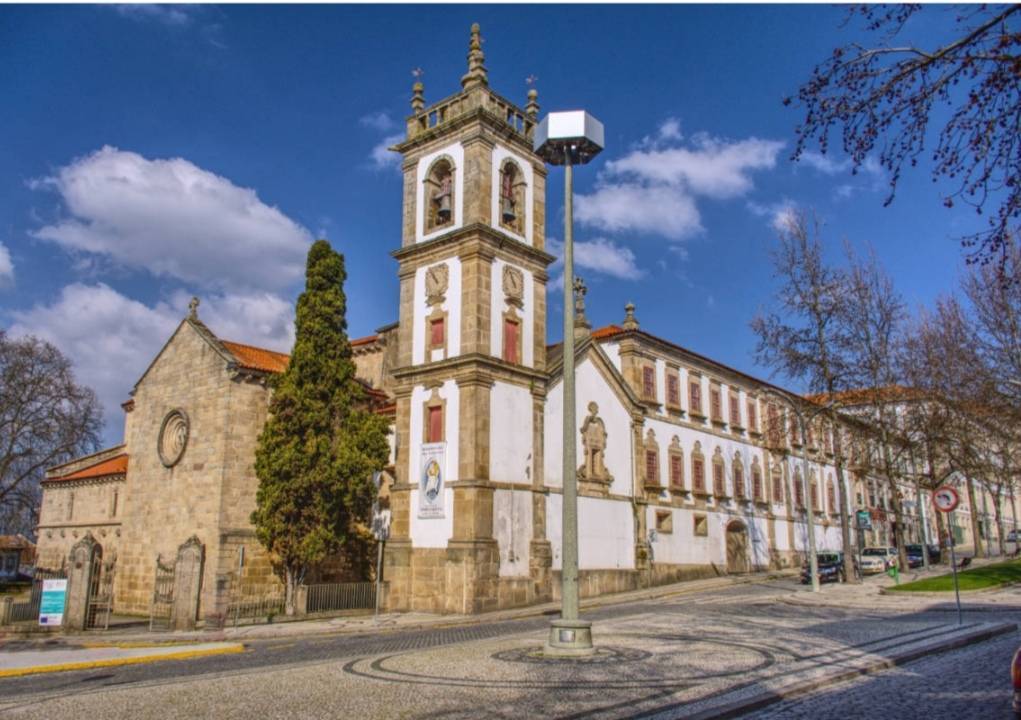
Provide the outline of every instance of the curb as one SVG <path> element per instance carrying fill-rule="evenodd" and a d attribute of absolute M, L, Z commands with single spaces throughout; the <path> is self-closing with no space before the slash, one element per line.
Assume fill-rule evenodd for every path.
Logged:
<path fill-rule="evenodd" d="M 1019 627 L 1014 623 L 1001 623 L 933 645 L 894 653 L 889 657 L 875 660 L 864 666 L 839 671 L 772 690 L 763 691 L 751 697 L 701 711 L 691 715 L 677 715 L 692 720 L 721 720 L 740 717 L 748 713 L 784 701 L 808 695 L 819 689 L 859 677 L 872 674 L 903 665 L 926 656 L 942 653 L 1016 631 Z M 670 712 L 669 707 L 659 712 Z"/>
<path fill-rule="evenodd" d="M 42 665 L 4 670 L 0 668 L 0 678 L 11 678 L 37 674 L 72 671 L 89 670 L 99 668 L 151 663 L 166 660 L 183 660 L 208 656 L 243 653 L 245 649 L 243 644 L 238 643 L 226 647 L 197 650 L 185 650 L 169 653 L 120 658 L 113 658 L 98 660 L 61 663 L 50 665 Z"/>

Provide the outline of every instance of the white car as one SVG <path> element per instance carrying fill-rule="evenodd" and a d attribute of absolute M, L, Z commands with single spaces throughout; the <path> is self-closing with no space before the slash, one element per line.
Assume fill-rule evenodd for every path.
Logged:
<path fill-rule="evenodd" d="M 862 550 L 862 570 L 863 574 L 873 574 L 885 572 L 887 570 L 898 565 L 898 557 L 896 548 L 888 547 L 867 547 Z"/>

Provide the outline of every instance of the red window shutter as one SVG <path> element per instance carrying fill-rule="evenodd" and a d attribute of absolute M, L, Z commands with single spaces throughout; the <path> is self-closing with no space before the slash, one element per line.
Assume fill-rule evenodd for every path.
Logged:
<path fill-rule="evenodd" d="M 699 382 L 692 382 L 689 387 L 690 412 L 701 413 L 701 388 Z"/>
<path fill-rule="evenodd" d="M 740 497 L 744 497 L 744 490 L 743 471 L 742 466 L 736 465 L 734 471 L 735 496 Z"/>
<path fill-rule="evenodd" d="M 721 403 L 720 391 L 716 389 L 711 389 L 710 393 L 711 399 L 711 413 L 712 419 L 717 420 L 721 419 L 722 412 Z"/>
<path fill-rule="evenodd" d="M 443 318 L 439 318 L 431 321 L 430 327 L 431 331 L 430 344 L 431 347 L 442 347 L 445 343 L 445 324 Z"/>
<path fill-rule="evenodd" d="M 670 484 L 676 487 L 683 487 L 683 469 L 681 456 L 673 453 L 670 457 Z"/>
<path fill-rule="evenodd" d="M 832 485 L 827 485 L 827 498 L 829 509 L 831 513 L 836 511 L 835 493 Z"/>
<path fill-rule="evenodd" d="M 704 464 L 702 459 L 695 458 L 692 465 L 693 485 L 694 489 L 698 491 L 704 491 L 705 484 L 704 481 Z"/>
<path fill-rule="evenodd" d="M 513 320 L 506 319 L 504 325 L 503 359 L 510 363 L 519 363 L 518 352 L 519 323 Z"/>
<path fill-rule="evenodd" d="M 724 468 L 722 463 L 715 463 L 714 461 L 713 468 L 714 493 L 719 496 L 723 496 L 725 493 Z"/>
<path fill-rule="evenodd" d="M 656 397 L 655 386 L 655 373 L 654 368 L 648 367 L 643 367 L 643 393 L 646 398 L 653 399 Z"/>
<path fill-rule="evenodd" d="M 757 432 L 757 425 L 756 408 L 754 402 L 748 402 L 747 407 L 747 413 L 748 417 L 747 421 L 749 429 Z"/>
<path fill-rule="evenodd" d="M 647 481 L 652 482 L 658 481 L 658 462 L 657 451 L 646 451 L 646 475 Z"/>
<path fill-rule="evenodd" d="M 428 417 L 429 421 L 428 438 L 428 442 L 438 442 L 442 441 L 443 435 L 443 412 L 441 406 L 429 407 Z"/>
<path fill-rule="evenodd" d="M 803 481 L 799 478 L 795 478 L 795 495 L 796 505 L 800 507 L 804 506 L 804 492 Z"/>
<path fill-rule="evenodd" d="M 739 401 L 738 397 L 731 395 L 729 399 L 730 411 L 729 423 L 732 425 L 741 425 Z"/>
<path fill-rule="evenodd" d="M 753 497 L 757 500 L 762 499 L 762 484 L 761 471 L 753 467 L 752 474 L 753 472 Z"/>
<path fill-rule="evenodd" d="M 670 374 L 667 378 L 667 393 L 668 395 L 667 402 L 675 406 L 680 404 L 679 394 L 678 379 L 676 375 Z"/>
<path fill-rule="evenodd" d="M 776 475 L 773 479 L 773 501 L 776 503 L 783 503 L 783 491 L 782 478 Z"/>

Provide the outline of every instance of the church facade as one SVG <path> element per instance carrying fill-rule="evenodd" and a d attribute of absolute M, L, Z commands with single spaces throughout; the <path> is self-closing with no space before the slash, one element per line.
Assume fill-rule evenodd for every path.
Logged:
<path fill-rule="evenodd" d="M 545 165 L 531 148 L 540 106 L 532 89 L 523 108 L 490 89 L 478 26 L 473 26 L 461 92 L 427 106 L 421 81 L 414 84 L 406 137 L 392 149 L 403 156 L 402 246 L 394 251 L 399 282 L 398 322 L 352 343 L 357 367 L 379 411 L 392 416 L 392 461 L 387 488 L 392 521 L 384 552 L 384 607 L 392 611 L 474 613 L 556 599 L 561 565 L 562 347 L 547 344 L 547 293 L 553 256 L 545 249 Z M 804 405 L 806 400 L 642 330 L 634 306 L 627 305 L 620 323 L 591 329 L 579 303 L 576 354 L 580 588 L 584 597 L 697 577 L 790 567 L 801 562 L 807 549 L 810 503 L 818 549 L 840 550 L 840 514 L 872 500 L 876 481 L 847 457 L 848 497 L 842 497 L 836 482 L 836 449 L 850 446 L 846 430 L 815 421 L 805 448 L 768 392 Z M 156 562 L 194 535 L 205 549 L 200 614 L 220 612 L 230 581 L 273 589 L 279 582 L 248 521 L 255 499 L 254 449 L 269 407 L 268 378 L 285 368 L 288 356 L 220 339 L 198 319 L 194 307 L 136 385 L 126 409 L 124 444 L 49 471 L 44 487 L 39 529 L 39 565 L 58 568 L 74 541 L 89 532 L 119 557 L 115 593 L 118 611 L 145 613 L 152 596 Z M 920 532 L 930 503 L 919 493 L 911 521 Z"/>

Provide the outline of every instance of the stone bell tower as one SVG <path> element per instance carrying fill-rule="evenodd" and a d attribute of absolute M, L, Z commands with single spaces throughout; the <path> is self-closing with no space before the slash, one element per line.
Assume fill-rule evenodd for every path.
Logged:
<path fill-rule="evenodd" d="M 546 267 L 555 259 L 544 251 L 545 166 L 532 150 L 532 134 L 538 118 L 537 91 L 531 89 L 524 110 L 489 88 L 479 27 L 472 25 L 467 68 L 458 93 L 427 106 L 420 77 L 414 84 L 406 138 L 392 149 L 403 154 L 403 220 L 401 248 L 393 253 L 399 264 L 400 293 L 399 354 L 394 372 L 397 409 L 397 478 L 391 494 L 392 526 L 385 559 L 386 603 L 389 609 L 470 613 L 536 601 L 550 596 L 550 551 L 545 535 L 545 506 L 542 491 L 542 422 L 546 388 Z"/>

